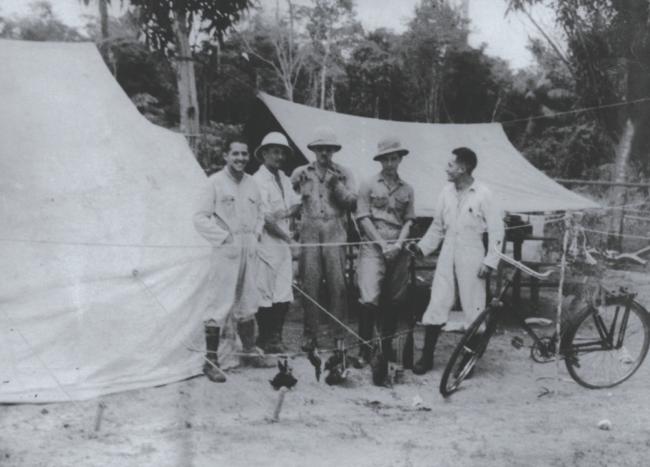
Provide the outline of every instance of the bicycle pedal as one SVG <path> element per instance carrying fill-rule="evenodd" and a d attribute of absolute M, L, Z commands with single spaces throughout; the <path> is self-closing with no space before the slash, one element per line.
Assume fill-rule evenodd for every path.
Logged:
<path fill-rule="evenodd" d="M 521 349 L 524 345 L 524 341 L 521 337 L 517 336 L 516 336 L 511 339 L 511 345 L 517 349 Z"/>

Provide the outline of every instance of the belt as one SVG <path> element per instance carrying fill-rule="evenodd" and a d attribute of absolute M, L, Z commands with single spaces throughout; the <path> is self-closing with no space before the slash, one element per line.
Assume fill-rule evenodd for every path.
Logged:
<path fill-rule="evenodd" d="M 345 220 L 344 216 L 330 215 L 303 215 L 303 220 L 340 220 Z"/>

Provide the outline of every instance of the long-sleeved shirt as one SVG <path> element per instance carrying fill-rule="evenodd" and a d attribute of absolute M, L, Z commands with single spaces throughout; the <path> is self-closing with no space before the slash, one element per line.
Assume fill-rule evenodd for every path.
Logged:
<path fill-rule="evenodd" d="M 462 251 L 463 244 L 473 244 L 487 232 L 488 236 L 488 251 L 482 263 L 495 269 L 498 264 L 499 259 L 494 250 L 501 249 L 504 235 L 503 217 L 502 212 L 493 198 L 491 191 L 485 185 L 475 181 L 464 193 L 459 194 L 452 182 L 444 187 L 437 201 L 433 222 L 418 245 L 422 252 L 427 255 L 436 250 L 442 241 L 453 242 L 453 251 Z"/>
<path fill-rule="evenodd" d="M 264 217 L 262 209 L 262 202 L 259 188 L 251 176 L 245 174 L 241 180 L 237 180 L 230 174 L 228 167 L 210 176 L 200 196 L 197 208 L 194 217 L 194 223 L 196 230 L 213 245 L 217 247 L 221 245 L 232 235 L 234 241 L 239 235 L 250 234 L 261 235 L 264 224 Z"/>
<path fill-rule="evenodd" d="M 300 199 L 293 190 L 290 179 L 280 170 L 277 177 L 266 168 L 263 164 L 253 176 L 253 178 L 258 184 L 261 195 L 263 213 L 267 215 L 275 213 L 279 211 L 287 211 L 294 206 L 300 203 Z M 286 216 L 275 221 L 277 225 L 289 236 L 290 218 Z M 283 243 L 283 241 L 265 232 L 262 243 Z"/>

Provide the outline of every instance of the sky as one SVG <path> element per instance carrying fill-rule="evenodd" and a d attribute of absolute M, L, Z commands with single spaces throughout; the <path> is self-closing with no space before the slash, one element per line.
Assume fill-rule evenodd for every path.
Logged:
<path fill-rule="evenodd" d="M 522 14 L 510 14 L 505 16 L 507 0 L 471 0 L 469 11 L 472 32 L 470 36 L 470 45 L 477 46 L 484 42 L 487 46 L 487 53 L 507 60 L 513 68 L 522 68 L 532 64 L 532 57 L 526 48 L 528 37 L 536 37 L 540 36 L 530 21 Z M 420 0 L 356 0 L 358 17 L 367 31 L 382 27 L 392 29 L 397 32 L 403 31 L 413 14 L 415 6 Z M 83 15 L 95 15 L 97 6 L 92 3 L 89 7 L 82 6 L 80 0 L 50 0 L 56 15 L 69 25 L 78 26 L 85 24 Z M 0 14 L 7 15 L 26 13 L 29 11 L 29 0 L 0 0 Z M 531 13 L 549 32 L 554 30 L 553 12 L 543 7 L 535 7 Z M 111 13 L 118 16 L 120 2 L 115 0 Z M 275 6 L 276 0 L 258 0 L 263 5 Z"/>

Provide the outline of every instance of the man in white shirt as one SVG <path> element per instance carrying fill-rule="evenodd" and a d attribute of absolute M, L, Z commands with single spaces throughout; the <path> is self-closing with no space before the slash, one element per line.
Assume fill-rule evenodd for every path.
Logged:
<path fill-rule="evenodd" d="M 290 222 L 299 209 L 300 199 L 294 191 L 290 179 L 281 169 L 285 160 L 292 152 L 286 137 L 277 131 L 267 134 L 255 152 L 255 156 L 263 163 L 253 177 L 260 190 L 265 223 L 258 251 L 259 262 L 258 277 L 258 286 L 260 294 L 259 308 L 256 317 L 258 325 L 258 336 L 257 345 L 267 353 L 280 353 L 287 352 L 282 340 L 282 330 L 287 312 L 293 299 L 292 286 L 293 272 L 290 245 L 292 241 L 290 230 Z"/>
<path fill-rule="evenodd" d="M 434 349 L 441 329 L 445 324 L 455 300 L 457 283 L 462 308 L 470 324 L 484 309 L 486 304 L 486 279 L 492 270 L 496 268 L 499 260 L 495 253 L 495 248 L 501 249 L 504 235 L 503 216 L 488 187 L 473 179 L 472 173 L 477 165 L 477 156 L 470 148 L 461 147 L 453 150 L 446 169 L 449 184 L 444 187 L 437 201 L 433 222 L 422 239 L 416 244 L 411 244 L 408 249 L 417 254 L 430 255 L 442 244 L 433 281 L 430 301 L 422 319 L 425 329 L 425 341 L 422 356 L 413 369 L 414 374 L 423 374 L 433 369 Z M 483 238 L 485 232 L 488 236 L 488 249 L 486 254 Z"/>
<path fill-rule="evenodd" d="M 250 175 L 244 172 L 249 159 L 248 145 L 239 139 L 227 143 L 225 157 L 226 167 L 209 177 L 202 192 L 193 218 L 195 228 L 213 246 L 209 281 L 213 287 L 211 301 L 205 312 L 206 358 L 204 373 L 212 382 L 223 382 L 227 379 L 220 369 L 217 356 L 221 330 L 229 319 L 234 321 L 243 347 L 242 364 L 262 367 L 267 366 L 262 351 L 255 346 L 255 323 L 254 318 L 258 304 L 258 293 L 256 280 L 257 268 L 257 246 L 264 224 L 259 188 Z"/>

